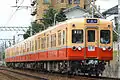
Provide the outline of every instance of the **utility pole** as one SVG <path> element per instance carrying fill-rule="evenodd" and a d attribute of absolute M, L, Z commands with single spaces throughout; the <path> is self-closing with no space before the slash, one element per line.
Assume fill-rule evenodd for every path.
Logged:
<path fill-rule="evenodd" d="M 120 45 L 120 0 L 118 0 L 118 57 L 119 57 Z"/>
<path fill-rule="evenodd" d="M 92 0 L 92 5 L 93 3 L 92 10 L 92 18 L 94 18 L 94 10 L 95 2 L 96 1 Z"/>

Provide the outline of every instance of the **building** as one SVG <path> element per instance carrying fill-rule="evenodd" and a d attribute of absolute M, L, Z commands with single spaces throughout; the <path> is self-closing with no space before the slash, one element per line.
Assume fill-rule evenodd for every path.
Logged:
<path fill-rule="evenodd" d="M 71 7 L 73 8 L 68 8 L 62 11 L 65 13 L 67 19 L 77 18 L 84 17 L 88 14 L 90 13 L 86 12 L 88 11 L 82 8 L 79 7 L 81 6 L 76 5 L 78 6 Z"/>
<path fill-rule="evenodd" d="M 85 9 L 89 8 L 90 5 L 88 4 L 87 0 L 33 0 L 31 4 L 32 8 L 31 14 L 33 17 L 33 21 L 35 21 L 36 20 L 39 24 L 40 20 L 41 19 L 42 19 L 44 13 L 45 15 L 46 10 L 47 12 L 48 6 L 52 6 L 54 8 L 59 11 L 59 10 L 73 7 L 78 5 L 78 7 L 79 5 L 81 9 Z"/>

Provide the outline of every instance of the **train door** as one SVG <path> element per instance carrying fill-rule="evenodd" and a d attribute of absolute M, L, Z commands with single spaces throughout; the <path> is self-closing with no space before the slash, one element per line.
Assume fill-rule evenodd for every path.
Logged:
<path fill-rule="evenodd" d="M 98 56 L 98 46 L 99 48 L 98 43 L 98 30 L 95 26 L 95 28 L 88 28 L 90 27 L 86 28 L 86 58 L 97 58 Z"/>

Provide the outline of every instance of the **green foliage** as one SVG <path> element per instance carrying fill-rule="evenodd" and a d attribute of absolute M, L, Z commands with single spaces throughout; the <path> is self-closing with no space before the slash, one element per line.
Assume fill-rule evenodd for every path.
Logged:
<path fill-rule="evenodd" d="M 44 24 L 39 24 L 35 22 L 31 24 L 32 26 L 32 35 L 33 35 L 38 32 L 48 28 L 49 26 L 53 26 L 54 20 L 55 13 L 56 15 L 57 13 L 56 17 L 56 21 L 60 22 L 63 21 L 67 20 L 67 19 L 63 11 L 62 10 L 59 12 L 57 12 L 54 8 L 50 7 L 49 6 L 47 11 L 43 16 L 42 23 Z M 25 40 L 27 38 L 30 36 L 31 27 L 29 27 L 29 28 L 23 36 Z"/>
<path fill-rule="evenodd" d="M 54 18 L 55 14 L 57 14 L 55 18 L 57 20 L 55 21 L 61 22 L 67 20 L 66 16 L 63 11 L 64 10 L 60 10 L 60 12 L 57 12 L 54 8 L 50 7 L 49 7 L 47 12 L 45 13 L 47 14 L 44 14 L 42 23 L 47 27 L 45 29 L 50 26 L 52 26 L 54 22 Z"/>
<path fill-rule="evenodd" d="M 56 21 L 61 22 L 67 20 L 66 16 L 63 11 L 64 10 L 60 10 L 60 11 L 56 17 Z"/>
<path fill-rule="evenodd" d="M 31 27 L 29 27 L 29 28 L 23 36 L 24 38 L 25 39 L 29 37 L 30 37 L 30 36 L 31 31 L 30 33 L 31 29 L 32 27 L 32 35 L 33 35 L 39 32 L 40 31 L 44 30 L 44 26 L 41 24 L 39 24 L 35 22 L 34 22 L 30 24 L 33 26 Z"/>
<path fill-rule="evenodd" d="M 57 11 L 53 8 L 52 7 L 48 7 L 48 8 L 47 12 L 43 15 L 43 19 L 42 23 L 46 26 L 46 28 L 53 25 L 54 21 L 54 16 Z"/>
<path fill-rule="evenodd" d="M 30 37 L 30 26 L 29 28 L 23 36 L 24 38 L 25 39 L 29 37 Z"/>

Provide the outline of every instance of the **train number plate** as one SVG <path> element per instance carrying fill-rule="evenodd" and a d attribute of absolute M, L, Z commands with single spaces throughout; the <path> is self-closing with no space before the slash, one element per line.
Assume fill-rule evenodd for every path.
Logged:
<path fill-rule="evenodd" d="M 93 46 L 88 46 L 88 51 L 95 51 L 95 47 Z"/>

